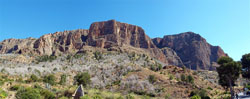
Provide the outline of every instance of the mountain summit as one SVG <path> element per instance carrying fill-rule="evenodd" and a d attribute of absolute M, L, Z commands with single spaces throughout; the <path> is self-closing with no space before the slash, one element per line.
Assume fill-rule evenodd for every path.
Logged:
<path fill-rule="evenodd" d="M 56 32 L 52 34 L 48 34 L 44 35 L 37 39 L 32 38 L 22 39 L 8 39 L 0 42 L 0 53 L 2 54 L 7 53 L 39 55 L 58 55 L 68 53 L 78 53 L 82 51 L 87 50 L 90 48 L 95 49 L 95 48 L 102 49 L 109 51 L 128 52 L 144 53 L 159 60 L 167 65 L 184 66 L 195 70 L 197 69 L 214 70 L 214 64 L 220 56 L 227 56 L 222 49 L 218 46 L 213 46 L 206 42 L 206 40 L 199 35 L 192 32 L 188 32 L 175 35 L 168 35 L 161 38 L 157 38 L 151 39 L 146 35 L 144 31 L 141 27 L 125 23 L 123 23 L 113 20 L 108 20 L 110 21 L 96 22 L 91 24 L 89 30 L 80 29 L 76 30 L 60 32 Z"/>

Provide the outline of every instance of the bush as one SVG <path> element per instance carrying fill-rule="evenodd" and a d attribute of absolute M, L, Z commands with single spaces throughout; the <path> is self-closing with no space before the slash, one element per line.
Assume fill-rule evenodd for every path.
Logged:
<path fill-rule="evenodd" d="M 39 90 L 29 87 L 27 88 L 22 88 L 17 91 L 16 96 L 17 99 L 41 99 L 41 97 L 39 91 Z"/>
<path fill-rule="evenodd" d="M 182 82 L 186 82 L 186 76 L 183 74 L 181 74 L 181 80 Z"/>
<path fill-rule="evenodd" d="M 55 85 L 56 84 L 55 79 L 56 81 L 56 77 L 55 76 L 51 74 L 52 75 L 49 75 L 45 76 L 43 81 L 46 83 L 48 83 L 52 85 Z"/>
<path fill-rule="evenodd" d="M 150 66 L 150 69 L 153 71 L 158 71 L 162 69 L 163 68 L 161 64 L 156 62 L 155 64 Z"/>
<path fill-rule="evenodd" d="M 77 53 L 79 54 L 75 54 L 73 57 L 77 59 L 81 58 L 83 55 L 84 54 Z"/>
<path fill-rule="evenodd" d="M 99 95 L 97 94 L 93 96 L 92 99 L 101 99 L 103 98 Z"/>
<path fill-rule="evenodd" d="M 91 83 L 90 77 L 91 78 L 88 72 L 83 72 L 85 73 L 80 73 L 75 76 L 74 79 L 77 83 L 78 85 L 82 84 L 85 88 L 89 83 Z"/>
<path fill-rule="evenodd" d="M 169 76 L 170 81 L 171 79 L 172 81 L 174 77 L 171 73 Z"/>
<path fill-rule="evenodd" d="M 34 88 L 38 89 L 42 89 L 42 87 L 40 85 L 36 84 L 35 83 Z"/>
<path fill-rule="evenodd" d="M 214 89 L 210 87 L 206 87 L 208 88 L 207 89 L 212 90 Z"/>
<path fill-rule="evenodd" d="M 194 82 L 194 78 L 190 75 L 189 74 L 186 78 L 186 82 L 191 83 L 193 84 Z"/>
<path fill-rule="evenodd" d="M 152 83 L 156 82 L 156 79 L 154 75 L 149 75 L 148 79 L 150 83 L 154 84 Z"/>
<path fill-rule="evenodd" d="M 184 82 L 193 84 L 194 82 L 194 78 L 190 75 L 186 76 L 183 74 L 181 74 L 181 81 Z"/>
<path fill-rule="evenodd" d="M 129 94 L 126 96 L 126 99 L 135 99 L 134 96 L 133 96 Z"/>
<path fill-rule="evenodd" d="M 202 90 L 196 90 L 191 92 L 189 96 L 191 97 L 196 96 L 200 96 L 201 98 L 202 99 L 209 99 L 211 98 L 207 95 L 207 91 L 204 89 L 200 89 Z M 194 99 L 196 99 L 195 97 Z"/>
<path fill-rule="evenodd" d="M 44 99 L 55 99 L 55 94 L 48 90 L 42 89 L 40 93 L 43 97 L 44 95 Z"/>
<path fill-rule="evenodd" d="M 64 85 L 66 82 L 67 75 L 66 74 L 62 74 L 61 76 L 61 80 L 60 80 L 59 84 Z"/>
<path fill-rule="evenodd" d="M 7 92 L 3 91 L 0 87 L 0 99 L 4 99 L 8 96 Z"/>
<path fill-rule="evenodd" d="M 170 95 L 168 93 L 166 96 L 165 94 L 165 99 L 170 99 Z"/>
<path fill-rule="evenodd" d="M 83 95 L 85 96 L 80 97 L 80 99 L 92 99 L 87 95 Z"/>
<path fill-rule="evenodd" d="M 34 82 L 38 81 L 39 79 L 36 75 L 32 74 L 30 77 L 31 81 Z"/>
<path fill-rule="evenodd" d="M 190 98 L 191 99 L 200 99 L 202 98 L 198 95 L 195 95 Z"/>
<path fill-rule="evenodd" d="M 41 56 L 36 59 L 38 63 L 39 62 L 45 62 L 50 61 L 51 62 L 57 58 L 57 56 L 54 56 L 50 55 L 52 56 L 45 55 L 43 56 Z"/>
<path fill-rule="evenodd" d="M 97 61 L 98 60 L 102 59 L 102 55 L 101 52 L 97 51 L 94 53 L 94 56 Z"/>
<path fill-rule="evenodd" d="M 125 99 L 121 96 L 120 96 L 118 97 L 116 98 L 118 99 Z"/>
<path fill-rule="evenodd" d="M 10 88 L 11 91 L 15 91 L 19 90 L 22 86 L 18 85 L 14 85 L 11 87 Z"/>
<path fill-rule="evenodd" d="M 246 89 L 247 87 L 250 91 L 250 85 L 246 85 Z"/>
<path fill-rule="evenodd" d="M 67 99 L 69 98 L 62 96 L 64 97 L 60 97 L 59 99 Z"/>

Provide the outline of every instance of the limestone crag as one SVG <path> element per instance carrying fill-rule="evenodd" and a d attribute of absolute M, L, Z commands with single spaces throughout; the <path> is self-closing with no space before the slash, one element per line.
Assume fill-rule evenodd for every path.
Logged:
<path fill-rule="evenodd" d="M 192 32 L 185 32 L 187 33 L 183 33 L 175 35 L 170 35 L 164 36 L 160 42 L 155 42 L 155 46 L 156 45 L 160 48 L 168 47 L 174 50 L 181 59 L 184 65 L 187 67 L 195 70 L 200 69 L 213 70 L 215 69 L 213 65 L 213 63 L 217 61 L 219 57 L 223 56 L 227 56 L 221 48 L 217 46 L 213 46 L 206 42 L 206 40 L 198 34 L 196 34 Z"/>

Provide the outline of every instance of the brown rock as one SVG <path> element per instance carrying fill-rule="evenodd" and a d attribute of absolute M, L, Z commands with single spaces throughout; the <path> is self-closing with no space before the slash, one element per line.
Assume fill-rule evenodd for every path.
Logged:
<path fill-rule="evenodd" d="M 213 62 L 216 62 L 220 56 L 228 56 L 224 52 L 220 47 L 213 46 L 206 42 L 206 40 L 199 35 L 192 32 L 185 32 L 187 33 L 183 33 L 175 35 L 164 36 L 164 38 L 157 44 L 159 48 L 168 47 L 172 49 L 177 52 L 177 54 L 181 59 L 184 65 L 189 68 L 197 70 L 198 69 L 202 69 L 211 70 L 215 68 L 212 66 Z"/>

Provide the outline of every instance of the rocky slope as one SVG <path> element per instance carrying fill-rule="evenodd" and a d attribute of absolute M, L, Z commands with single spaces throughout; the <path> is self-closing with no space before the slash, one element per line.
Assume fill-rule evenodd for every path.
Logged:
<path fill-rule="evenodd" d="M 55 88 L 61 93 L 66 92 L 65 88 L 72 86 L 78 86 L 74 85 L 74 76 L 81 72 L 87 72 L 91 75 L 91 79 L 90 88 L 102 90 L 107 90 L 111 92 L 118 92 L 123 94 L 121 95 L 127 95 L 130 93 L 134 93 L 138 95 L 150 96 L 150 99 L 162 99 L 166 96 L 172 99 L 185 99 L 189 98 L 189 94 L 194 90 L 198 90 L 202 89 L 207 90 L 207 94 L 211 97 L 216 97 L 222 93 L 223 93 L 222 87 L 203 78 L 194 71 L 174 66 L 168 66 L 161 69 L 156 70 L 151 67 L 158 67 L 160 63 L 156 60 L 144 54 L 140 54 L 132 53 L 130 54 L 113 51 L 103 51 L 103 48 L 98 51 L 89 51 L 72 55 L 71 54 L 67 55 L 64 54 L 55 58 L 51 60 L 41 60 L 42 57 L 38 57 L 34 58 L 33 56 L 18 54 L 0 54 L 0 77 L 0 81 L 4 81 L 3 85 L 0 84 L 0 87 L 5 89 L 10 94 L 15 97 L 15 91 L 9 90 L 12 85 L 35 86 L 33 84 L 39 84 L 42 88 L 46 88 L 44 83 L 39 81 L 32 83 L 25 83 L 29 78 L 31 74 L 37 75 L 41 79 L 48 74 L 52 74 L 56 76 L 57 81 L 58 83 L 60 79 L 60 75 L 65 74 L 67 75 L 66 85 L 58 85 L 52 86 L 53 90 Z M 181 75 L 190 76 L 194 79 L 193 83 L 187 82 L 181 79 Z M 1 75 L 9 75 L 4 78 L 8 77 L 12 80 L 2 80 L 3 77 Z M 149 78 L 152 74 L 155 79 L 154 82 L 150 81 Z M 23 81 L 19 81 L 18 78 L 22 78 Z M 97 56 L 96 52 L 101 52 Z M 96 57 L 101 54 L 101 57 Z M 94 46 L 91 50 L 95 49 Z M 146 99 L 144 98 L 137 98 L 140 99 Z M 213 89 L 207 89 L 208 87 Z M 88 90 L 89 88 L 83 89 Z M 13 85 L 8 84 L 10 83 Z M 86 94 L 90 95 L 89 93 Z"/>
<path fill-rule="evenodd" d="M 175 35 L 169 35 L 165 36 L 162 38 L 157 38 L 153 39 L 154 42 L 157 47 L 161 48 L 168 47 L 174 50 L 181 59 L 185 66 L 192 69 L 197 70 L 197 69 L 214 70 L 215 68 L 214 64 L 218 59 L 219 57 L 223 56 L 227 56 L 222 49 L 218 46 L 213 46 L 206 42 L 206 40 L 198 34 L 196 34 L 192 32 L 185 32 L 187 33 L 183 33 Z"/>
<path fill-rule="evenodd" d="M 144 30 L 141 27 L 125 23 L 118 22 L 114 20 L 108 20 L 110 21 L 97 22 L 93 23 L 88 30 L 79 29 L 70 31 L 58 32 L 51 34 L 47 34 L 37 39 L 30 38 L 26 39 L 10 39 L 0 42 L 0 54 L 9 53 L 23 54 L 36 55 L 55 55 L 57 56 L 63 54 L 76 53 L 80 53 L 89 48 L 87 47 L 94 47 L 98 49 L 104 49 L 110 51 L 126 52 L 130 53 L 132 52 L 145 54 L 155 58 L 159 60 L 167 65 L 184 66 L 184 65 L 193 69 L 208 69 L 213 70 L 214 68 L 211 64 L 216 61 L 219 57 L 226 55 L 220 47 L 216 47 L 212 46 L 205 41 L 205 39 L 196 34 L 192 33 L 184 33 L 179 35 L 167 36 L 163 38 L 157 38 L 152 40 L 146 35 Z"/>

